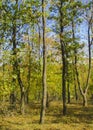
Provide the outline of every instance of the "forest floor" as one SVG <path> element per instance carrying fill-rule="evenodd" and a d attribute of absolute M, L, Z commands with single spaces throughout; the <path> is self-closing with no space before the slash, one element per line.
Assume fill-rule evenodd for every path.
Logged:
<path fill-rule="evenodd" d="M 60 102 L 51 102 L 49 107 L 46 112 L 45 124 L 41 125 L 39 124 L 40 112 L 40 104 L 38 103 L 31 103 L 30 105 L 26 106 L 26 114 L 23 116 L 19 113 L 14 110 L 15 111 L 10 112 L 10 110 L 6 110 L 7 112 L 3 114 L 1 112 L 0 119 L 0 130 L 93 130 L 93 105 L 89 105 L 89 106 L 84 108 L 81 104 L 74 104 L 72 103 L 67 105 L 67 115 L 65 116 L 62 115 L 62 103 Z M 1 105 L 0 108 L 1 110 Z"/>

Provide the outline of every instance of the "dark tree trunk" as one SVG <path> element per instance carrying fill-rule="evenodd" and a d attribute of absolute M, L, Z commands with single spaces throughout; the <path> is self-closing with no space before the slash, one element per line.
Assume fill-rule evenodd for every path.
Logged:
<path fill-rule="evenodd" d="M 10 97 L 10 104 L 14 106 L 15 106 L 15 102 L 16 100 L 15 93 L 13 92 L 11 92 Z"/>
<path fill-rule="evenodd" d="M 74 73 L 74 84 L 75 94 L 75 98 L 77 102 L 78 98 L 78 97 L 76 85 L 76 75 L 77 77 L 76 73 L 75 73 L 76 72 L 77 60 L 77 49 L 75 47 L 74 52 L 74 62 L 75 72 L 74 70 L 75 75 Z M 75 31 L 74 18 L 72 21 L 72 32 L 73 44 L 75 41 Z"/>
<path fill-rule="evenodd" d="M 62 38 L 63 36 L 62 37 L 63 33 L 63 12 L 62 11 L 63 3 L 64 2 L 60 1 L 60 6 L 61 4 L 60 9 L 60 42 L 61 46 L 62 58 L 62 64 L 63 62 L 62 67 L 62 92 L 63 106 L 63 115 L 66 115 L 66 58 L 65 47 L 65 43 L 64 43 Z"/>
<path fill-rule="evenodd" d="M 68 98 L 68 104 L 70 104 L 70 86 L 69 82 L 67 82 L 67 86 Z"/>
<path fill-rule="evenodd" d="M 77 90 L 76 83 L 74 84 L 75 94 L 75 99 L 77 102 L 78 98 L 78 95 Z"/>
<path fill-rule="evenodd" d="M 42 88 L 43 86 L 42 91 L 42 99 L 41 110 L 40 119 L 40 123 L 43 124 L 45 120 L 45 116 L 46 106 L 47 92 L 46 79 L 46 59 L 47 61 L 46 54 L 46 49 L 45 36 L 45 2 L 46 1 L 42 0 L 42 16 L 43 30 L 43 68 L 42 81 Z"/>
<path fill-rule="evenodd" d="M 25 111 L 25 89 L 20 76 L 20 70 L 17 64 L 16 68 L 17 66 L 17 77 L 20 88 L 21 96 L 21 114 L 24 115 Z"/>
<path fill-rule="evenodd" d="M 21 113 L 24 114 L 24 100 L 25 102 L 24 98 L 25 100 L 24 91 L 24 87 L 21 79 L 20 72 L 20 68 L 18 64 L 17 55 L 17 47 L 16 36 L 16 32 L 17 28 L 16 21 L 17 20 L 16 17 L 16 10 L 14 15 L 13 22 L 13 33 L 12 37 L 13 45 L 13 55 L 14 57 L 13 62 L 14 60 L 13 65 L 13 74 L 17 76 L 17 79 L 20 87 L 21 99 Z M 15 84 L 16 80 L 15 76 L 13 79 L 13 84 Z M 16 0 L 16 4 L 18 7 L 18 0 Z"/>
<path fill-rule="evenodd" d="M 69 105 L 70 101 L 70 86 L 69 77 L 70 79 L 69 72 L 69 63 L 68 58 L 69 60 L 69 54 L 68 56 L 69 53 L 67 49 L 66 50 L 65 54 L 66 52 L 66 80 L 67 86 L 66 84 L 67 88 L 67 92 L 68 96 L 67 94 L 68 98 L 68 102 L 67 102 Z M 67 42 L 66 45 L 67 47 Z"/>
<path fill-rule="evenodd" d="M 46 105 L 47 109 L 49 106 L 49 95 L 47 91 L 47 96 Z"/>

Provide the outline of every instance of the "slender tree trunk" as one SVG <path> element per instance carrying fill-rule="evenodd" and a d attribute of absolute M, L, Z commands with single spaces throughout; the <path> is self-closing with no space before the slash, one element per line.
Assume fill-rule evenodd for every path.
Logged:
<path fill-rule="evenodd" d="M 25 92 L 25 103 L 28 104 L 29 102 L 29 89 L 27 88 Z"/>
<path fill-rule="evenodd" d="M 21 113 L 24 114 L 24 106 L 25 102 L 24 104 L 25 100 L 24 88 L 21 78 L 20 73 L 20 69 L 18 64 L 17 55 L 17 47 L 16 36 L 16 32 L 17 28 L 16 21 L 17 20 L 16 17 L 16 10 L 14 15 L 13 22 L 13 33 L 12 37 L 13 47 L 13 54 L 14 58 L 13 61 L 14 59 L 13 64 L 13 74 L 17 76 L 17 79 L 20 87 L 21 97 Z M 14 76 L 13 81 L 14 84 L 16 82 L 16 78 Z M 18 7 L 18 0 L 16 0 L 16 4 Z"/>
<path fill-rule="evenodd" d="M 16 78 L 13 77 L 12 82 L 13 89 L 11 93 L 10 94 L 10 103 L 13 109 L 14 107 L 15 109 L 16 101 L 15 92 L 16 82 Z M 13 76 L 16 76 L 16 70 L 15 63 L 16 65 L 15 55 L 15 51 L 14 53 L 15 47 L 13 47 L 13 53 L 14 51 L 13 57 L 14 55 L 14 59 L 13 63 L 14 61 L 13 66 Z"/>
<path fill-rule="evenodd" d="M 88 49 L 89 57 L 89 61 L 88 65 L 89 63 L 88 68 L 88 72 L 86 84 L 85 89 L 83 93 L 83 106 L 87 106 L 88 102 L 87 104 L 87 94 L 89 86 L 89 82 L 91 73 L 91 45 L 90 34 L 91 20 L 90 20 L 88 24 Z"/>
<path fill-rule="evenodd" d="M 12 37 L 13 45 L 13 76 L 12 83 L 13 89 L 10 95 L 10 102 L 14 108 L 15 104 L 15 93 L 16 81 L 16 77 L 17 73 L 16 75 L 17 71 L 16 66 L 17 63 L 16 54 L 17 56 L 16 52 L 17 54 L 16 49 L 16 21 L 14 17 L 13 26 L 13 33 Z"/>
<path fill-rule="evenodd" d="M 76 85 L 76 81 L 77 79 L 78 86 L 82 97 L 84 100 L 83 95 L 83 90 L 82 90 L 79 78 L 79 75 L 77 67 L 77 48 L 75 48 L 74 53 L 75 57 L 74 55 L 74 62 L 75 70 L 74 81 L 75 85 L 74 83 L 75 87 L 74 85 L 75 89 L 75 93 L 76 99 L 77 101 L 77 96 Z M 72 21 L 72 32 L 73 44 L 75 41 L 75 31 L 74 18 Z M 76 78 L 75 77 L 76 75 Z"/>
<path fill-rule="evenodd" d="M 70 101 L 70 86 L 69 77 L 70 79 L 69 74 L 69 63 L 68 58 L 69 60 L 69 54 L 68 56 L 69 53 L 67 49 L 66 50 L 66 82 L 67 86 L 66 84 L 67 90 L 68 96 L 67 94 L 68 98 L 68 102 L 67 102 L 69 105 Z M 66 45 L 67 47 L 67 42 Z"/>
<path fill-rule="evenodd" d="M 70 104 L 70 85 L 68 80 L 67 84 L 67 88 L 68 96 L 68 104 Z"/>
<path fill-rule="evenodd" d="M 73 70 L 74 76 L 74 88 L 75 92 L 74 90 L 75 94 L 75 99 L 77 102 L 78 98 L 77 85 L 76 74 L 75 70 L 76 72 L 75 68 L 77 61 L 75 59 L 77 58 L 73 59 L 75 60 L 73 66 L 74 64 L 74 72 Z"/>
<path fill-rule="evenodd" d="M 42 15 L 43 29 L 43 68 L 42 81 L 42 88 L 43 86 L 42 95 L 42 99 L 41 110 L 40 119 L 40 123 L 43 124 L 45 120 L 45 116 L 46 106 L 47 92 L 46 79 L 46 59 L 47 61 L 46 53 L 46 49 L 45 36 L 45 2 L 46 1 L 42 0 Z"/>
<path fill-rule="evenodd" d="M 62 58 L 62 92 L 63 106 L 63 115 L 66 115 L 66 60 L 65 47 L 65 43 L 63 41 L 63 37 L 62 39 L 63 35 L 63 14 L 62 10 L 63 2 L 60 0 L 60 6 L 61 4 L 60 9 L 60 42 L 61 46 Z"/>
<path fill-rule="evenodd" d="M 86 107 L 87 107 L 88 103 L 87 105 L 87 94 L 85 94 L 87 93 L 83 94 L 83 106 Z"/>
<path fill-rule="evenodd" d="M 40 73 L 41 71 L 41 65 L 40 61 L 41 55 L 40 49 L 41 37 L 40 24 L 39 26 L 40 21 L 39 19 L 38 23 L 39 21 L 38 26 L 38 35 L 39 33 L 38 37 L 38 41 L 39 47 L 38 45 L 39 50 L 38 48 L 39 52 L 38 54 L 39 56 L 39 61 Z"/>
<path fill-rule="evenodd" d="M 25 94 L 24 87 L 22 87 L 21 92 L 21 114 L 24 115 L 25 113 Z"/>
<path fill-rule="evenodd" d="M 29 89 L 31 85 L 30 80 L 31 82 L 30 78 L 31 80 L 31 47 L 29 37 L 29 32 L 28 34 L 28 45 L 29 51 L 28 49 L 29 53 L 28 51 L 29 55 L 28 53 L 29 60 L 28 63 L 29 61 L 28 66 L 28 73 L 27 78 L 28 84 L 25 94 L 26 102 L 28 105 L 29 101 Z"/>
<path fill-rule="evenodd" d="M 49 95 L 47 91 L 47 96 L 46 105 L 47 109 L 49 106 Z"/>
<path fill-rule="evenodd" d="M 86 80 L 86 84 L 85 85 L 84 91 L 83 88 L 81 87 L 81 85 L 80 85 L 80 81 L 79 81 L 79 74 L 77 69 L 77 62 L 75 63 L 75 70 L 76 70 L 77 83 L 78 82 L 79 89 L 82 96 L 82 99 L 83 99 L 83 106 L 87 106 L 87 92 L 88 92 L 88 88 L 89 88 L 89 80 L 90 80 L 90 75 L 91 75 L 91 41 L 92 39 L 90 38 L 91 21 L 92 21 L 92 18 L 88 21 L 88 53 L 89 53 L 89 60 L 88 60 L 88 74 L 87 74 L 87 80 Z M 74 36 L 74 31 L 73 31 L 73 40 L 75 36 Z M 75 53 L 75 58 L 78 58 L 76 57 L 76 53 Z M 73 27 L 73 24 L 72 24 L 72 27 Z M 93 17 L 92 15 L 91 17 Z M 76 61 L 77 61 L 77 60 Z"/>
<path fill-rule="evenodd" d="M 20 104 L 21 108 L 21 114 L 24 115 L 25 111 L 25 90 L 22 80 L 21 81 L 20 70 L 17 62 L 16 66 L 17 70 L 17 77 L 20 88 L 21 96 L 21 106 Z"/>
<path fill-rule="evenodd" d="M 42 75 L 41 66 L 41 49 L 40 51 L 41 43 L 41 30 L 40 26 L 41 20 L 39 18 L 38 23 L 38 58 L 39 62 L 38 60 L 39 64 L 38 75 L 39 77 L 43 77 L 40 75 Z M 41 94 L 40 89 L 38 92 L 38 88 L 37 89 L 37 100 L 39 101 L 41 98 L 40 99 L 41 95 L 40 92 Z M 38 87 L 38 86 L 40 83 L 40 79 L 41 78 L 37 79 L 37 87 Z"/>
<path fill-rule="evenodd" d="M 76 102 L 78 100 L 78 96 L 76 83 L 74 83 L 75 95 Z"/>
<path fill-rule="evenodd" d="M 11 91 L 10 98 L 10 103 L 12 108 L 15 108 L 15 103 L 16 99 L 14 91 L 12 93 Z"/>
<path fill-rule="evenodd" d="M 5 71 L 4 58 L 4 53 L 2 58 L 3 62 L 3 67 L 2 65 L 3 69 L 3 87 L 4 89 L 5 81 Z M 4 94 L 2 98 L 4 99 L 2 99 L 4 103 L 5 101 L 5 97 Z M 3 50 L 4 52 L 4 49 Z M 11 103 L 11 102 L 10 101 L 10 103 Z"/>

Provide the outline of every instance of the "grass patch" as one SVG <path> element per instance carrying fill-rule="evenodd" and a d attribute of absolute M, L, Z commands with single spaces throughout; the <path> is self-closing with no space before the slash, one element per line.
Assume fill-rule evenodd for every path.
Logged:
<path fill-rule="evenodd" d="M 62 115 L 62 103 L 60 102 L 51 102 L 49 107 L 46 111 L 46 113 L 45 124 L 41 125 L 39 124 L 40 112 L 40 104 L 38 103 L 32 103 L 25 108 L 26 110 L 26 114 L 23 116 L 18 113 L 14 112 L 16 111 L 10 112 L 13 114 L 7 114 L 5 115 L 1 114 L 0 119 L 0 130 L 93 130 L 93 105 L 89 105 L 89 106 L 85 108 L 81 106 L 83 105 L 77 104 L 73 104 L 67 105 L 67 115 L 65 116 Z"/>

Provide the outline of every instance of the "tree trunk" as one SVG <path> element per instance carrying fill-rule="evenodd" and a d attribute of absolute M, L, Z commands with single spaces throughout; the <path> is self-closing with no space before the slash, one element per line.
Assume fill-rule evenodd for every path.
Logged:
<path fill-rule="evenodd" d="M 47 91 L 47 96 L 46 105 L 47 109 L 49 106 L 49 95 Z"/>
<path fill-rule="evenodd" d="M 76 74 L 75 74 L 74 75 L 74 85 L 75 95 L 75 99 L 77 102 L 78 98 L 77 88 L 76 79 Z M 77 61 L 75 61 L 76 64 Z M 75 64 L 73 65 L 76 66 Z M 75 57 L 75 59 L 76 59 L 76 58 Z M 75 70 L 74 72 L 75 73 Z"/>
<path fill-rule="evenodd" d="M 65 43 L 64 43 L 62 38 L 63 36 L 63 24 L 62 26 L 63 20 L 63 14 L 62 9 L 63 3 L 64 2 L 60 1 L 61 6 L 60 7 L 60 42 L 61 46 L 62 58 L 62 92 L 63 106 L 63 115 L 66 115 L 66 60 L 65 47 Z"/>
<path fill-rule="evenodd" d="M 87 107 L 87 95 L 85 93 L 83 96 L 83 106 L 86 107 Z"/>
<path fill-rule="evenodd" d="M 28 45 L 29 51 L 28 49 L 29 53 L 28 51 L 29 55 L 28 53 L 29 60 L 28 63 L 29 61 L 28 66 L 28 72 L 27 79 L 28 83 L 27 88 L 25 94 L 26 104 L 30 103 L 29 102 L 29 89 L 31 85 L 30 80 L 31 82 L 30 78 L 31 80 L 31 46 L 29 36 L 29 32 L 28 35 Z"/>
<path fill-rule="evenodd" d="M 13 61 L 14 59 L 13 68 L 13 74 L 17 76 L 17 78 L 13 77 L 15 78 L 13 78 L 13 82 L 15 85 L 16 80 L 17 79 L 20 87 L 21 99 L 21 113 L 24 114 L 24 100 L 25 102 L 24 93 L 24 88 L 20 75 L 20 68 L 18 64 L 17 55 L 17 47 L 16 36 L 16 32 L 17 28 L 16 21 L 17 20 L 16 17 L 16 10 L 14 15 L 13 22 L 13 33 L 12 37 L 13 45 L 13 54 L 14 58 Z M 16 4 L 18 7 L 18 0 L 16 0 Z"/>
<path fill-rule="evenodd" d="M 17 59 L 16 55 L 17 57 L 16 46 L 17 46 L 16 43 L 16 12 L 13 20 L 13 32 L 12 37 L 13 47 L 12 51 L 13 49 L 13 71 L 12 76 L 13 74 L 12 82 L 13 90 L 10 95 L 10 100 L 12 101 L 10 101 L 12 104 L 13 106 L 15 104 L 14 95 L 15 95 L 14 91 L 15 92 L 16 81 L 16 77 L 17 73 L 16 75 L 17 67 L 16 69 L 17 63 Z M 17 3 L 16 2 L 16 4 L 17 4 Z"/>
<path fill-rule="evenodd" d="M 25 103 L 28 104 L 29 102 L 29 94 L 28 90 L 26 90 L 25 95 Z"/>
<path fill-rule="evenodd" d="M 93 17 L 91 14 L 91 18 L 89 19 L 89 21 L 88 21 L 88 54 L 90 55 L 88 57 L 89 58 L 88 61 L 89 63 L 88 63 L 88 74 L 87 74 L 87 80 L 86 81 L 84 91 L 83 88 L 81 87 L 81 85 L 80 85 L 80 81 L 79 81 L 79 74 L 78 75 L 77 62 L 75 63 L 75 70 L 76 70 L 77 82 L 78 82 L 79 89 L 83 99 L 83 106 L 87 106 L 87 93 L 89 88 L 89 80 L 90 80 L 90 75 L 91 75 L 91 44 L 92 44 L 92 40 L 90 36 L 90 32 L 91 32 L 91 22 L 93 18 L 92 17 Z M 74 38 L 74 35 L 73 35 L 73 38 Z M 73 33 L 73 34 L 75 34 Z M 75 57 L 76 57 L 76 56 Z"/>
<path fill-rule="evenodd" d="M 21 94 L 21 114 L 24 115 L 25 111 L 25 96 L 24 87 L 22 87 Z"/>
<path fill-rule="evenodd" d="M 10 97 L 10 104 L 14 106 L 16 105 L 14 105 L 16 100 L 15 93 L 13 92 L 11 92 Z"/>
<path fill-rule="evenodd" d="M 67 89 L 68 95 L 68 104 L 70 104 L 70 85 L 68 81 L 67 85 Z"/>
<path fill-rule="evenodd" d="M 24 111 L 25 107 L 24 109 L 25 103 L 25 89 L 22 81 L 20 75 L 20 70 L 17 64 L 16 68 L 17 66 L 17 77 L 20 88 L 21 96 L 21 114 L 24 115 Z"/>
<path fill-rule="evenodd" d="M 43 68 L 42 81 L 42 88 L 43 86 L 42 93 L 42 99 L 41 110 L 40 119 L 40 123 L 43 124 L 45 120 L 45 116 L 46 106 L 47 92 L 46 79 L 46 49 L 45 36 L 45 2 L 46 1 L 42 0 L 42 16 L 43 30 Z"/>
<path fill-rule="evenodd" d="M 75 93 L 75 97 L 76 101 L 78 100 L 78 96 L 76 84 L 74 84 Z"/>

